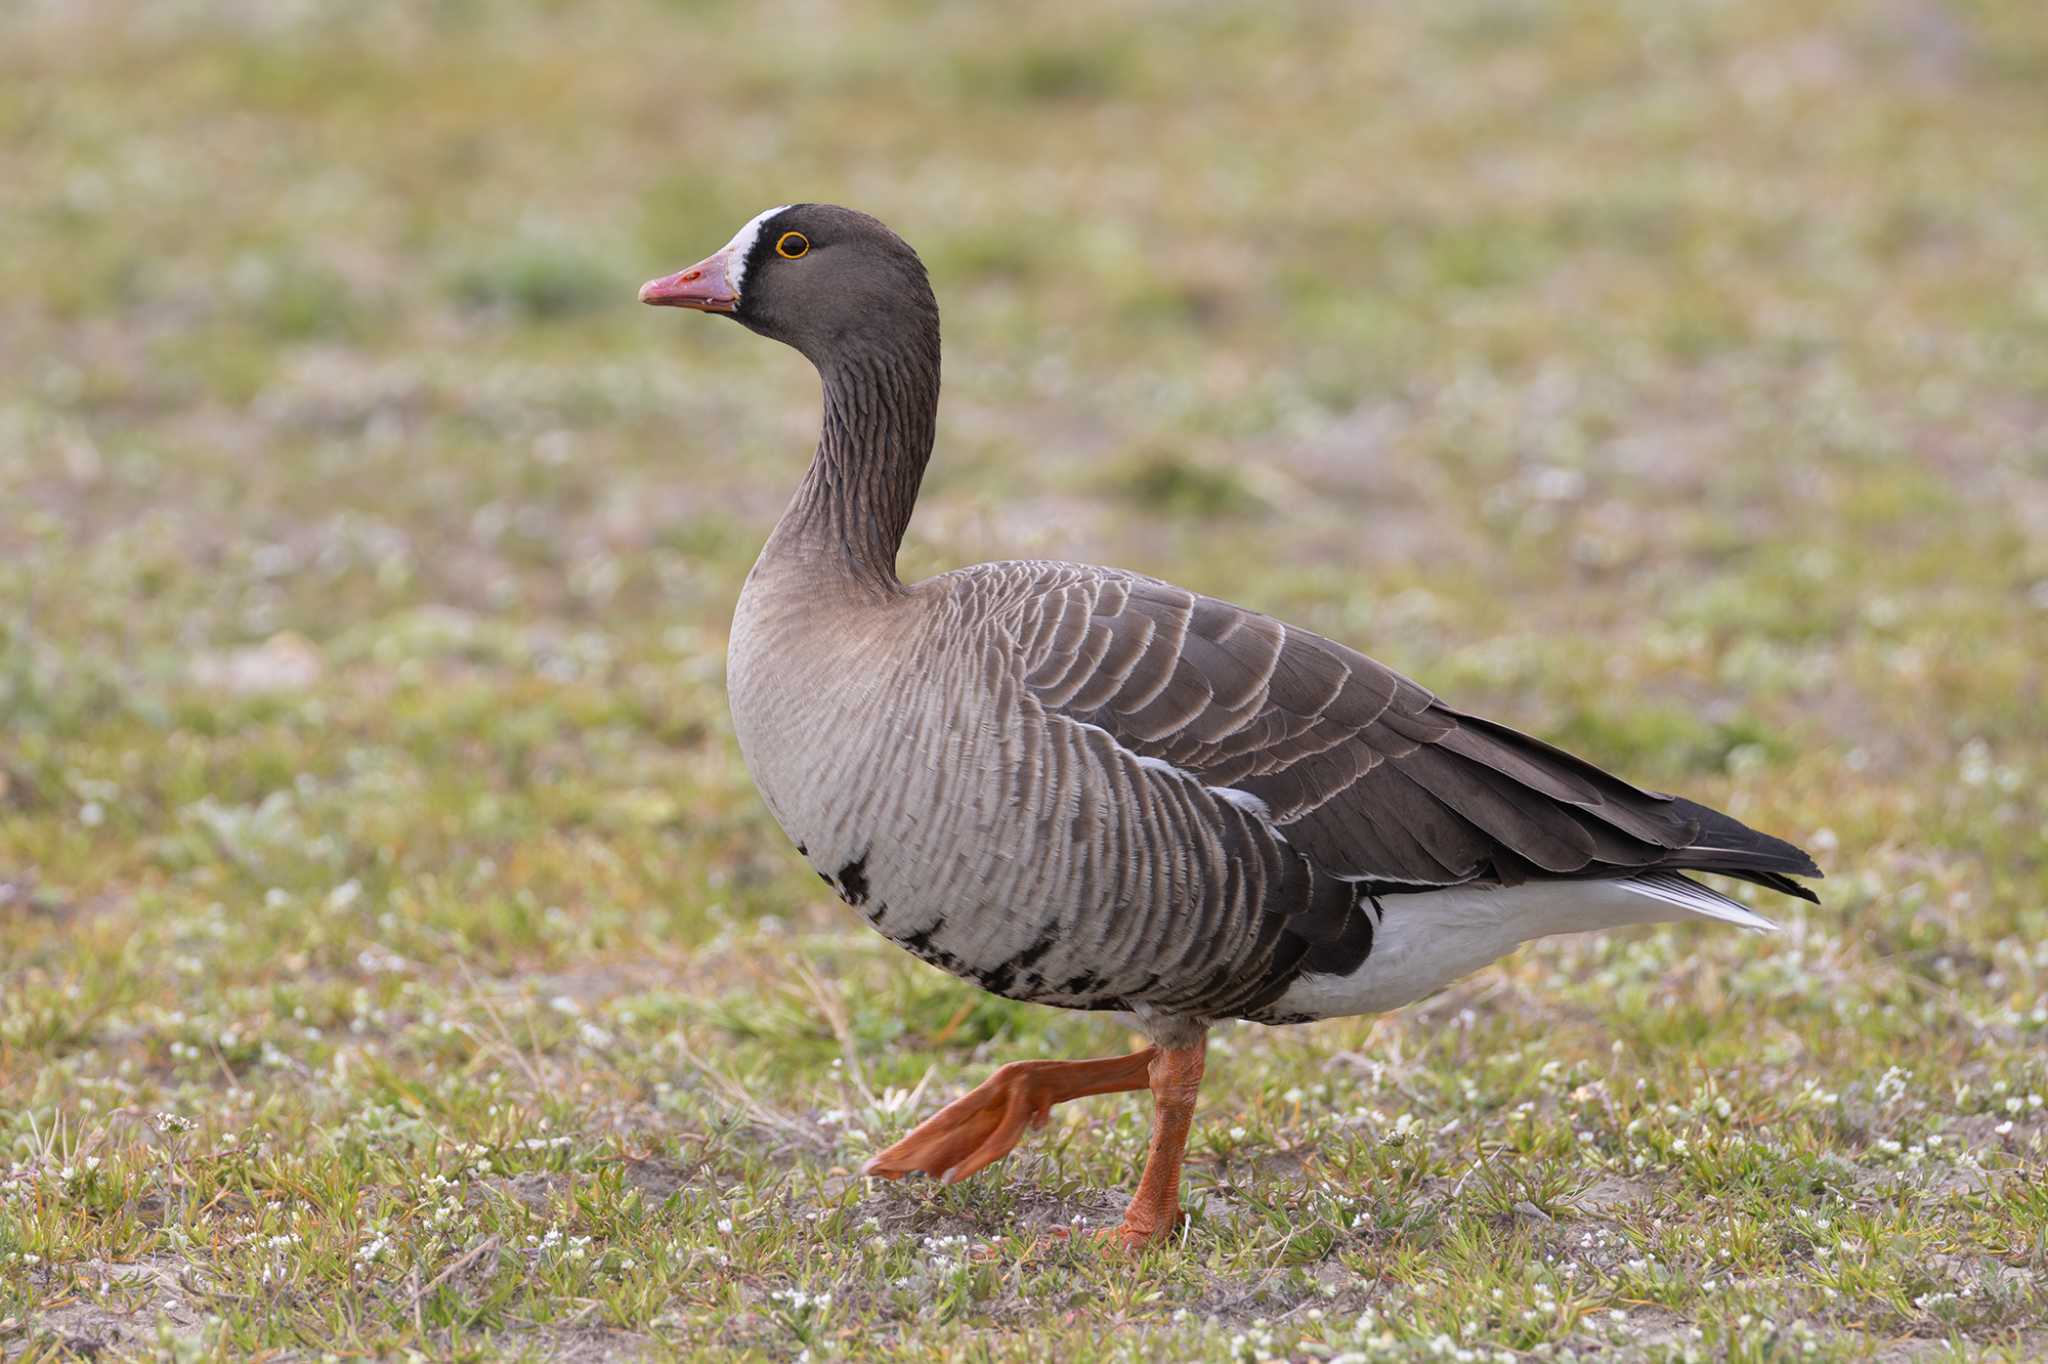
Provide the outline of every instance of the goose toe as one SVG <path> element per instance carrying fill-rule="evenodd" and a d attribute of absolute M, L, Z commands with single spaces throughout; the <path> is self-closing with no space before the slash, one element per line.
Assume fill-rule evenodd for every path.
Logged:
<path fill-rule="evenodd" d="M 950 1184 L 969 1178 L 1011 1152 L 1027 1129 L 1045 1124 L 1051 1103 L 1031 1093 L 1028 1077 L 1004 1069 L 933 1116 L 867 1162 L 866 1174 L 893 1179 L 920 1172 Z"/>

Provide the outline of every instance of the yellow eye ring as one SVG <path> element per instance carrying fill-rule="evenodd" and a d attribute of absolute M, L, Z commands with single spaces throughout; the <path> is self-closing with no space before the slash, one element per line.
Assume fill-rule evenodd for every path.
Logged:
<path fill-rule="evenodd" d="M 778 255 L 786 259 L 794 260 L 803 257 L 810 250 L 810 242 L 801 232 L 790 231 L 780 235 L 774 247 Z"/>

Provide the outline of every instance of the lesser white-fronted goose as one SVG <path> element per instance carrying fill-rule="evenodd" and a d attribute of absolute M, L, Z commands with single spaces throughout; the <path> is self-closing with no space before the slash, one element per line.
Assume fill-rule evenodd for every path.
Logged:
<path fill-rule="evenodd" d="M 745 761 L 773 815 L 814 867 L 883 934 L 920 957 L 1002 996 L 1073 1009 L 1125 1011 L 1155 1045 L 1122 1058 L 1009 1063 L 872 1160 L 870 1173 L 963 1179 L 1002 1157 L 1061 1100 L 1149 1087 L 1156 1109 L 1148 1163 L 1116 1237 L 1134 1247 L 1162 1241 L 1178 1223 L 1180 1170 L 1211 1022 L 1233 1018 L 1276 1024 L 1390 1010 L 1429 994 L 1537 936 L 1696 918 L 1767 930 L 1770 922 L 1682 873 L 1714 872 L 1814 900 L 1792 877 L 1821 875 L 1804 851 L 1691 801 L 1642 790 L 1541 742 L 1457 710 L 1359 652 L 1260 614 L 1127 571 L 1057 562 L 996 562 L 905 585 L 894 567 L 932 446 L 940 384 L 939 310 L 918 256 L 879 220 L 841 207 L 801 203 L 763 212 L 703 263 L 644 285 L 641 301 L 726 315 L 805 354 L 823 378 L 823 425 L 812 465 L 753 568 L 738 603 L 729 646 L 730 707 Z"/>

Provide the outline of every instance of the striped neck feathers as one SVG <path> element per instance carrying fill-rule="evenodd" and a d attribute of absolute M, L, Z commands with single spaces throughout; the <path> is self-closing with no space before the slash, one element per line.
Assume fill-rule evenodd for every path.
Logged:
<path fill-rule="evenodd" d="M 889 319 L 897 325 L 848 337 L 816 360 L 823 387 L 823 417 L 818 445 L 811 466 L 771 540 L 769 550 L 798 557 L 827 574 L 884 591 L 900 590 L 896 561 L 933 447 L 940 383 L 940 347 L 936 307 Z"/>

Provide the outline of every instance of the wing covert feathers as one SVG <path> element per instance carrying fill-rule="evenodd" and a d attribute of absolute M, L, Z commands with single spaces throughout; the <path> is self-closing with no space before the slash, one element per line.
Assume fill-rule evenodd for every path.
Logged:
<path fill-rule="evenodd" d="M 1792 879 L 1822 874 L 1803 850 L 1694 802 L 1639 789 L 1581 759 L 1499 724 L 1452 710 L 1418 685 L 1356 651 L 1254 612 L 1142 577 L 1070 565 L 992 564 L 980 571 L 1014 576 L 1005 616 L 1028 689 L 1049 712 L 1101 728 L 1132 752 L 1263 803 L 1268 826 L 1320 871 L 1372 893 L 1476 883 L 1516 884 L 1529 879 L 1622 878 L 1692 869 L 1735 877 L 1813 901 L 1818 897 Z"/>

